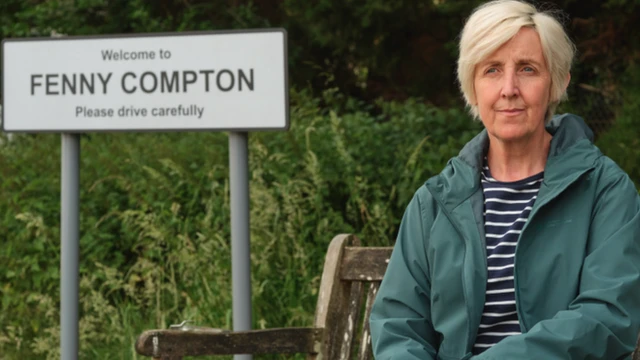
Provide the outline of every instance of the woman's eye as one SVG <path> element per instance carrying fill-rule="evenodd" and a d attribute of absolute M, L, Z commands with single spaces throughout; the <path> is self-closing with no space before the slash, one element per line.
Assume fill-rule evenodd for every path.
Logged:
<path fill-rule="evenodd" d="M 523 71 L 528 72 L 534 72 L 535 70 L 531 67 L 527 67 L 529 66 L 525 67 L 524 66 Z"/>
<path fill-rule="evenodd" d="M 494 73 L 498 70 L 495 68 L 490 68 L 486 70 L 487 75 L 489 73 Z"/>

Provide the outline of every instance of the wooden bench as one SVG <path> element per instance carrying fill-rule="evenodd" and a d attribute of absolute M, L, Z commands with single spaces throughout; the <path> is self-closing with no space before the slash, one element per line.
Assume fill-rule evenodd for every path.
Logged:
<path fill-rule="evenodd" d="M 149 330 L 140 335 L 134 347 L 139 354 L 152 357 L 157 360 L 180 360 L 185 356 L 280 353 L 280 354 L 306 353 L 309 359 L 372 359 L 372 354 L 368 320 L 373 302 L 391 255 L 392 247 L 361 247 L 358 237 L 343 234 L 336 236 L 331 242 L 325 260 L 313 327 L 303 328 L 276 328 L 263 330 L 235 331 L 205 328 Z M 631 360 L 640 360 L 640 336 L 637 347 Z"/>
<path fill-rule="evenodd" d="M 279 353 L 283 354 L 306 353 L 309 359 L 372 359 L 368 319 L 373 302 L 386 268 L 392 247 L 359 247 L 360 243 L 358 238 L 352 235 L 338 235 L 331 241 L 325 260 L 313 327 L 303 328 L 276 328 L 263 330 L 233 331 L 205 328 L 186 330 L 167 329 L 163 330 L 149 330 L 140 335 L 134 347 L 139 354 L 163 360 L 181 360 L 183 356 L 248 354 Z"/>

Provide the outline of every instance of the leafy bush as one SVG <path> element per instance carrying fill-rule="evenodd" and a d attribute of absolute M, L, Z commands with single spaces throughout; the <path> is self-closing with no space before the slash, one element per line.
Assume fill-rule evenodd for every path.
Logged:
<path fill-rule="evenodd" d="M 617 114 L 614 125 L 604 134 L 599 138 L 596 144 L 600 147 L 604 154 L 612 158 L 621 168 L 627 172 L 630 177 L 635 183 L 636 187 L 640 189 L 640 89 L 637 84 L 640 82 L 640 67 L 637 66 L 628 70 L 627 75 L 623 81 L 621 93 L 623 98 L 623 103 Z"/>

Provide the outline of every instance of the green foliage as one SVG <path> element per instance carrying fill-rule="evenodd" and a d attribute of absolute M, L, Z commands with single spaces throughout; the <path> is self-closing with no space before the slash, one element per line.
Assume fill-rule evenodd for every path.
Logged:
<path fill-rule="evenodd" d="M 640 190 L 640 85 L 640 67 L 635 66 L 628 71 L 623 83 L 623 104 L 616 117 L 614 125 L 604 134 L 598 139 L 597 144 L 605 154 L 613 159 L 630 177 L 635 183 Z"/>
<path fill-rule="evenodd" d="M 187 318 L 211 326 L 231 328 L 228 142 L 224 133 L 194 133 L 96 134 L 81 137 L 81 358 L 135 359 L 131 349 L 136 335 L 145 328 L 164 327 Z M 443 111 L 418 101 L 362 103 L 328 90 L 322 99 L 312 97 L 307 90 L 291 94 L 291 129 L 286 132 L 253 133 L 250 138 L 252 282 L 255 327 L 306 326 L 312 323 L 322 266 L 329 241 L 337 232 L 358 232 L 366 245 L 388 245 L 392 240 L 405 207 L 415 190 L 429 177 L 440 171 L 445 164 L 480 127 L 465 114 L 454 110 Z M 0 352 L 11 358 L 58 358 L 59 324 L 59 237 L 60 139 L 54 134 L 3 136 L 0 148 L 0 190 L 1 236 L 4 241 L 0 253 Z M 325 110 L 321 104 L 331 104 L 332 110 Z"/>

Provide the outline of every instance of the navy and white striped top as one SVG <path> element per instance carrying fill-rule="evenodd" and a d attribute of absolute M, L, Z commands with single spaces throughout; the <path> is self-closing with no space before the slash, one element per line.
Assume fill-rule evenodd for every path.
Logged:
<path fill-rule="evenodd" d="M 515 304 L 514 281 L 514 258 L 516 246 L 519 236 L 528 218 L 538 193 L 543 177 L 543 172 L 516 182 L 501 182 L 493 179 L 485 160 L 485 165 L 481 179 L 484 195 L 484 215 L 488 274 L 486 298 L 480 325 L 473 350 L 473 354 L 479 354 L 508 336 L 521 333 Z"/>

